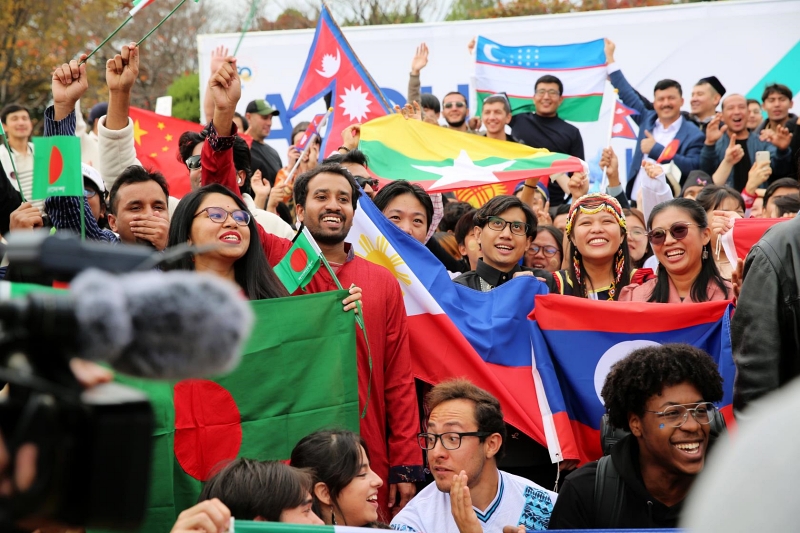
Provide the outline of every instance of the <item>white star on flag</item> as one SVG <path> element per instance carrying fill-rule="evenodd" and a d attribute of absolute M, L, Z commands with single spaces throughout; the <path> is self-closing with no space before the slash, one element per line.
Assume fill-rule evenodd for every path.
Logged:
<path fill-rule="evenodd" d="M 453 162 L 452 166 L 442 167 L 412 165 L 417 169 L 442 176 L 427 190 L 431 192 L 448 188 L 455 184 L 467 186 L 495 183 L 499 183 L 498 179 L 493 173 L 502 171 L 514 164 L 515 160 L 509 160 L 497 164 L 485 166 L 478 166 L 471 159 L 465 150 L 461 150 L 458 156 Z"/>
<path fill-rule="evenodd" d="M 372 102 L 368 99 L 369 93 L 363 92 L 361 85 L 356 89 L 352 83 L 349 89 L 345 88 L 345 94 L 340 96 L 342 101 L 338 106 L 344 109 L 343 114 L 349 116 L 351 122 L 356 121 L 363 122 L 367 117 L 369 110 L 369 106 Z"/>

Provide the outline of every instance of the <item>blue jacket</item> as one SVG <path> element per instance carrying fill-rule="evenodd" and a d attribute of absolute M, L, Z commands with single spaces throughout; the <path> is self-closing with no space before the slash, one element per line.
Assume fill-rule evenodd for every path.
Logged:
<path fill-rule="evenodd" d="M 769 151 L 771 155 L 772 176 L 769 183 L 775 180 L 789 175 L 791 162 L 791 149 L 779 150 L 770 142 L 761 141 L 757 132 L 753 130 L 746 141 L 747 153 L 750 159 L 750 167 L 754 163 L 756 151 Z M 725 153 L 730 143 L 729 135 L 723 135 L 713 146 L 704 144 L 701 153 L 700 168 L 711 176 L 715 172 L 725 157 Z M 734 181 L 734 171 L 732 170 L 727 179 L 726 185 L 733 187 Z"/>
<path fill-rule="evenodd" d="M 655 111 L 647 109 L 634 89 L 625 78 L 621 71 L 617 71 L 608 75 L 612 84 L 618 91 L 620 98 L 624 104 L 636 110 L 640 114 L 631 116 L 639 126 L 639 133 L 634 154 L 628 172 L 628 183 L 626 188 L 629 198 L 632 192 L 634 181 L 642 162 L 643 157 L 640 146 L 641 141 L 646 138 L 645 131 L 653 131 L 658 117 Z M 683 185 L 690 171 L 700 168 L 700 154 L 705 141 L 705 137 L 698 127 L 685 118 L 675 137 L 679 142 L 678 151 L 672 159 L 664 162 L 673 161 L 682 172 L 681 185 Z M 649 154 L 650 159 L 658 159 L 665 147 L 657 142 Z"/>

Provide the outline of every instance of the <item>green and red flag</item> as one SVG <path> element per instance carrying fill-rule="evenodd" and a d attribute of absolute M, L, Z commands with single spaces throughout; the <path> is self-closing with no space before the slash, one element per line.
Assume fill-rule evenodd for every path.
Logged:
<path fill-rule="evenodd" d="M 129 13 L 129 16 L 132 17 L 134 16 L 145 7 L 155 2 L 152 0 L 134 0 L 133 5 Z"/>
<path fill-rule="evenodd" d="M 261 460 L 288 460 L 292 449 L 301 438 L 319 429 L 333 427 L 359 432 L 359 416 L 355 332 L 352 313 L 343 312 L 341 301 L 348 295 L 343 290 L 251 302 L 256 321 L 239 366 L 228 375 L 207 379 L 195 379 L 176 382 L 160 382 L 117 376 L 119 382 L 143 390 L 149 397 L 154 410 L 153 459 L 148 510 L 139 532 L 170 532 L 179 513 L 195 504 L 204 482 L 215 467 L 239 457 Z"/>
<path fill-rule="evenodd" d="M 274 271 L 291 295 L 299 288 L 305 289 L 320 266 L 322 252 L 306 227 L 302 227 L 295 237 L 292 246 L 282 260 L 274 267 Z"/>
<path fill-rule="evenodd" d="M 404 180 L 421 185 L 428 193 L 445 192 L 480 186 L 493 185 L 560 173 L 585 170 L 585 163 L 580 159 L 572 156 L 529 147 L 524 145 L 456 131 L 416 120 L 406 120 L 399 113 L 371 120 L 362 126 L 359 148 L 368 156 L 370 163 L 370 172 L 383 183 L 398 180 Z"/>
<path fill-rule="evenodd" d="M 83 181 L 81 167 L 80 138 L 73 136 L 52 136 L 50 137 L 34 137 L 34 168 L 31 200 L 41 200 L 53 196 L 83 196 Z"/>

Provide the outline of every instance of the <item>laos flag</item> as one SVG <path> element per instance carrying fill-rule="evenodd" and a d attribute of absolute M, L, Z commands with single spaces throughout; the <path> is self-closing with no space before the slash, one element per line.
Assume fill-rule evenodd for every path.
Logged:
<path fill-rule="evenodd" d="M 602 456 L 600 444 L 600 422 L 605 410 L 600 392 L 611 366 L 638 348 L 669 343 L 686 343 L 702 349 L 714 359 L 723 378 L 723 400 L 717 404 L 729 426 L 733 423 L 732 409 L 733 385 L 735 374 L 730 338 L 730 321 L 732 306 L 727 300 L 692 304 L 666 304 L 596 301 L 561 295 L 536 296 L 535 310 L 530 314 L 535 366 L 541 376 L 549 407 L 555 416 L 562 412 L 568 415 L 582 462 L 596 460 Z"/>
<path fill-rule="evenodd" d="M 362 195 L 359 200 L 352 227 L 346 239 L 356 256 L 387 268 L 397 280 L 403 293 L 407 316 L 412 372 L 417 379 L 433 385 L 452 378 L 466 378 L 479 387 L 492 393 L 500 402 L 507 423 L 547 448 L 553 462 L 579 458 L 566 412 L 553 416 L 533 356 L 529 315 L 537 296 L 547 293 L 547 285 L 530 276 L 515 278 L 488 292 L 481 292 L 455 283 L 440 261 L 422 244 L 390 222 L 367 197 Z"/>

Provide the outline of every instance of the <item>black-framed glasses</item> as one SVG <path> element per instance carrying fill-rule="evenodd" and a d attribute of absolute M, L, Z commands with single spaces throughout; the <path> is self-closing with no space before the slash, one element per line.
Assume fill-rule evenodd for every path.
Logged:
<path fill-rule="evenodd" d="M 463 108 L 466 107 L 466 103 L 459 101 L 455 102 L 448 102 L 443 105 L 444 109 L 449 109 L 453 107 L 459 108 Z"/>
<path fill-rule="evenodd" d="M 647 234 L 651 244 L 656 245 L 662 245 L 665 241 L 668 230 L 675 240 L 681 240 L 687 237 L 690 225 L 700 227 L 700 225 L 695 223 L 676 222 L 667 230 L 660 228 L 653 229 Z"/>
<path fill-rule="evenodd" d="M 83 193 L 84 197 L 88 198 L 92 198 L 97 195 L 97 191 L 94 190 L 90 188 L 84 188 Z"/>
<path fill-rule="evenodd" d="M 535 255 L 541 251 L 544 256 L 548 257 L 552 257 L 556 255 L 559 251 L 558 247 L 549 245 L 543 246 L 533 244 L 527 249 Z"/>
<path fill-rule="evenodd" d="M 526 223 L 517 221 L 507 221 L 500 217 L 493 216 L 488 218 L 486 226 L 495 231 L 502 232 L 506 226 L 509 226 L 511 232 L 516 235 L 523 236 L 527 235 L 530 226 Z"/>
<path fill-rule="evenodd" d="M 442 434 L 428 433 L 418 433 L 418 443 L 421 448 L 425 450 L 431 450 L 435 448 L 438 439 L 444 448 L 451 451 L 459 448 L 463 437 L 487 437 L 493 434 L 489 432 L 447 432 Z"/>
<path fill-rule="evenodd" d="M 681 427 L 688 419 L 689 412 L 699 424 L 708 425 L 714 418 L 716 414 L 716 407 L 710 402 L 697 403 L 695 408 L 690 408 L 685 405 L 677 405 L 671 406 L 659 412 L 655 411 L 645 410 L 647 412 L 655 414 L 664 420 L 665 424 L 674 427 Z"/>
<path fill-rule="evenodd" d="M 185 164 L 186 164 L 189 170 L 196 170 L 201 168 L 201 155 L 194 155 L 185 160 Z"/>
<path fill-rule="evenodd" d="M 367 184 L 376 192 L 379 188 L 379 183 L 377 179 L 354 176 L 355 180 L 363 190 Z"/>
<path fill-rule="evenodd" d="M 227 219 L 229 215 L 230 215 L 236 224 L 240 226 L 245 226 L 249 224 L 251 217 L 249 212 L 242 210 L 235 210 L 230 212 L 220 207 L 208 207 L 195 214 L 195 217 L 199 216 L 201 213 L 206 212 L 209 219 L 218 224 L 223 224 Z"/>

